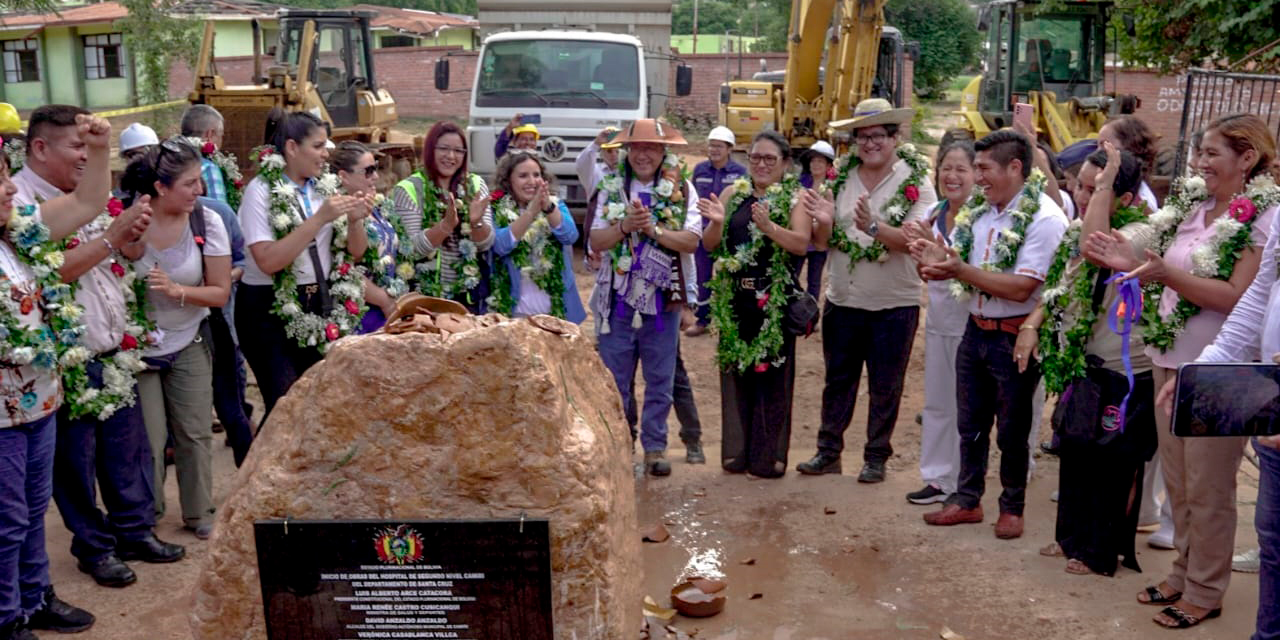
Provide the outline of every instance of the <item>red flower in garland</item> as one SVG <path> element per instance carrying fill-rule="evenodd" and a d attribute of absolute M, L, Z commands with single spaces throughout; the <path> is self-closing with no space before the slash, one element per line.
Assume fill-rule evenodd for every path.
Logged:
<path fill-rule="evenodd" d="M 834 166 L 830 166 L 832 167 L 828 167 L 826 174 L 826 178 L 828 181 L 832 181 L 836 179 L 838 174 Z"/>
<path fill-rule="evenodd" d="M 110 268 L 113 274 L 117 277 L 123 278 L 125 276 L 126 272 L 123 266 L 116 262 L 112 262 Z"/>
<path fill-rule="evenodd" d="M 325 328 L 325 332 L 326 338 L 330 341 L 336 340 L 340 334 L 338 326 L 334 323 L 328 323 Z"/>
<path fill-rule="evenodd" d="M 767 371 L 770 366 L 766 363 L 760 363 L 754 366 L 754 371 L 757 373 L 763 373 Z"/>
<path fill-rule="evenodd" d="M 903 191 L 904 196 L 908 202 L 913 204 L 917 202 L 920 196 L 918 187 L 914 185 L 907 185 Z"/>
<path fill-rule="evenodd" d="M 359 313 L 359 308 L 357 304 L 354 300 L 349 299 L 345 301 L 344 306 L 347 312 L 354 315 Z"/>
<path fill-rule="evenodd" d="M 67 251 L 75 248 L 81 244 L 80 238 L 73 237 L 68 239 L 66 245 Z"/>
<path fill-rule="evenodd" d="M 207 141 L 203 143 L 201 148 L 201 152 L 206 155 L 213 154 L 216 150 L 216 146 L 211 142 Z"/>
<path fill-rule="evenodd" d="M 234 186 L 238 189 L 242 189 L 244 187 L 244 183 L 243 179 L 238 179 L 233 182 Z"/>
<path fill-rule="evenodd" d="M 107 207 L 106 206 L 108 214 L 112 217 L 116 217 L 120 215 L 125 208 L 121 200 L 113 197 L 108 200 Z"/>
<path fill-rule="evenodd" d="M 349 263 L 344 263 L 339 267 L 338 271 L 341 276 L 345 276 L 348 275 L 352 267 Z"/>
<path fill-rule="evenodd" d="M 496 202 L 500 200 L 504 197 L 505 193 L 502 189 L 495 189 L 490 193 L 490 197 L 491 201 Z"/>
<path fill-rule="evenodd" d="M 765 308 L 768 302 L 769 298 L 769 294 L 765 294 L 757 298 L 757 302 L 758 308 L 763 309 Z"/>
<path fill-rule="evenodd" d="M 203 236 L 195 235 L 193 238 L 194 242 L 199 246 L 203 247 L 205 243 L 205 239 Z"/>
<path fill-rule="evenodd" d="M 138 346 L 138 342 L 135 337 L 125 332 L 120 344 L 120 349 L 126 351 L 136 349 Z"/>
<path fill-rule="evenodd" d="M 1246 223 L 1253 219 L 1257 213 L 1256 207 L 1252 201 L 1245 197 L 1239 197 L 1230 202 L 1228 210 L 1232 218 L 1242 223 Z"/>

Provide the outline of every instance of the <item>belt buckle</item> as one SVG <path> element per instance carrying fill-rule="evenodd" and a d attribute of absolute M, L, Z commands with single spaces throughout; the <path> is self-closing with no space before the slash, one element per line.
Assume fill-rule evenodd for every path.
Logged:
<path fill-rule="evenodd" d="M 755 278 L 740 278 L 740 285 L 743 290 L 750 291 L 755 291 Z"/>
<path fill-rule="evenodd" d="M 310 284 L 302 286 L 305 294 L 309 296 L 317 294 L 319 289 L 318 284 Z"/>

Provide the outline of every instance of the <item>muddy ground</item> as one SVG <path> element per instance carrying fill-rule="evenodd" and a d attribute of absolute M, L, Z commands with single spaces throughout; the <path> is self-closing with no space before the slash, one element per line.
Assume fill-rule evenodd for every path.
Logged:
<path fill-rule="evenodd" d="M 921 487 L 917 466 L 921 431 L 914 418 L 923 405 L 923 313 L 885 482 L 877 485 L 857 484 L 866 420 L 866 384 L 847 435 L 843 476 L 801 477 L 792 470 L 780 480 L 758 480 L 719 471 L 720 417 L 718 379 L 713 360 L 715 337 L 683 338 L 682 348 L 700 410 L 708 465 L 685 465 L 674 414 L 669 420 L 674 474 L 661 480 L 637 476 L 636 487 L 641 526 L 666 521 L 672 535 L 666 543 L 644 545 L 645 591 L 665 607 L 676 578 L 690 573 L 723 574 L 729 583 L 727 610 L 712 619 L 674 618 L 672 626 L 701 640 L 936 639 L 945 627 L 967 639 L 1156 639 L 1173 635 L 1189 639 L 1245 638 L 1252 632 L 1257 600 L 1257 576 L 1234 574 L 1222 617 L 1189 631 L 1165 631 L 1150 621 L 1157 608 L 1136 604 L 1135 593 L 1163 578 L 1176 554 L 1149 548 L 1137 534 L 1142 574 L 1121 568 L 1115 578 L 1070 575 L 1063 571 L 1064 560 L 1039 556 L 1037 549 L 1052 541 L 1056 506 L 1048 498 L 1057 483 L 1057 459 L 1040 457 L 1028 493 L 1026 533 L 1020 540 L 1000 541 L 992 535 L 999 482 L 994 472 L 988 475 L 987 523 L 949 528 L 927 527 L 920 516 L 933 508 L 907 504 L 904 495 Z M 176 482 L 171 473 L 165 492 L 173 509 L 156 528 L 161 538 L 187 545 L 188 558 L 174 565 L 133 564 L 139 582 L 121 591 L 99 587 L 77 569 L 69 553 L 70 537 L 53 507 L 46 518 L 54 584 L 62 598 L 93 610 L 99 624 L 79 637 L 96 640 L 184 640 L 191 637 L 186 622 L 191 592 L 208 546 L 181 529 Z M 799 342 L 790 467 L 815 453 L 823 375 L 820 334 Z M 1252 522 L 1258 472 L 1246 462 L 1239 476 L 1237 550 L 1256 544 Z M 215 454 L 215 499 L 222 500 L 236 470 L 219 434 Z M 579 284 L 585 301 L 591 280 L 580 273 Z"/>

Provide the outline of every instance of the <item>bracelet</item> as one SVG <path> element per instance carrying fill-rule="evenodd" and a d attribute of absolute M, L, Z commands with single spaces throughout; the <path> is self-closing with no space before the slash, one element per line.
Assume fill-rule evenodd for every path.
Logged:
<path fill-rule="evenodd" d="M 1031 324 L 1025 323 L 1019 326 L 1019 331 L 1031 330 L 1038 331 L 1039 327 Z"/>
<path fill-rule="evenodd" d="M 104 243 L 107 247 L 110 253 L 115 253 L 116 249 L 110 242 L 104 234 L 101 238 Z"/>
<path fill-rule="evenodd" d="M 180 286 L 181 297 L 180 300 L 180 307 L 185 307 L 185 300 L 186 294 L 185 287 Z"/>

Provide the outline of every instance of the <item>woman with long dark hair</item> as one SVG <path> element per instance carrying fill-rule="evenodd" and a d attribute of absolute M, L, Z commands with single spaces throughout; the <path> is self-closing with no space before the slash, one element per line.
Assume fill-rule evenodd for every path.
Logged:
<path fill-rule="evenodd" d="M 243 351 L 264 398 L 264 420 L 279 399 L 310 366 L 321 360 L 330 343 L 357 330 L 363 310 L 364 278 L 352 262 L 366 250 L 367 240 L 361 222 L 370 210 L 371 195 L 337 195 L 337 180 L 326 173 L 328 138 L 324 124 L 312 114 L 275 109 L 268 120 L 264 146 L 253 155 L 259 166 L 258 175 L 246 186 L 239 212 L 248 249 L 244 275 L 236 295 L 236 324 Z"/>
<path fill-rule="evenodd" d="M 164 513 L 165 446 L 171 430 L 174 438 L 176 467 L 184 526 L 204 540 L 212 531 L 214 508 L 212 489 L 212 390 L 213 380 L 209 308 L 225 306 L 231 289 L 231 255 L 229 237 L 220 217 L 205 211 L 197 201 L 202 192 L 200 153 L 184 139 L 172 138 L 144 152 L 129 164 L 120 182 L 126 207 L 141 196 L 149 196 L 153 219 L 142 238 L 144 253 L 135 265 L 139 273 L 147 273 L 147 309 L 162 338 L 142 351 L 147 369 L 138 375 L 139 396 L 152 454 L 156 514 Z"/>
<path fill-rule="evenodd" d="M 488 188 L 481 177 L 468 171 L 466 138 L 462 130 L 452 122 L 443 121 L 435 124 L 424 141 L 422 168 L 397 184 L 392 193 L 395 212 L 402 226 L 400 242 L 401 259 L 397 274 L 407 282 L 411 290 L 427 295 L 452 299 L 466 305 L 473 313 L 483 313 L 490 291 L 488 254 L 495 240 Z"/>
<path fill-rule="evenodd" d="M 369 333 L 381 328 L 394 310 L 396 298 L 407 292 L 407 284 L 396 275 L 396 261 L 399 251 L 399 238 L 389 214 L 390 204 L 380 196 L 374 196 L 375 205 L 370 214 L 363 222 L 369 246 L 359 260 L 367 275 L 365 298 L 370 307 L 362 319 L 359 333 Z M 349 194 L 377 194 L 377 163 L 373 153 L 362 143 L 355 141 L 342 141 L 330 154 L 331 171 L 338 177 L 343 192 Z"/>

